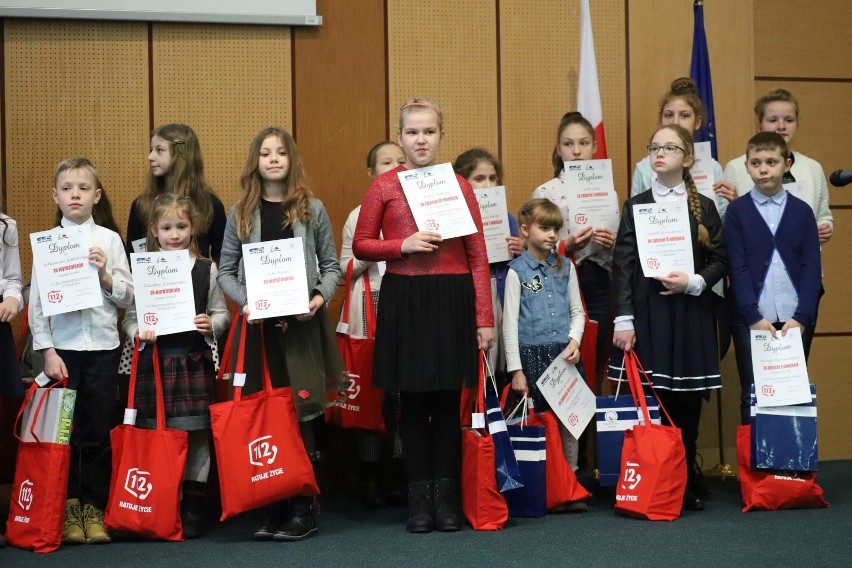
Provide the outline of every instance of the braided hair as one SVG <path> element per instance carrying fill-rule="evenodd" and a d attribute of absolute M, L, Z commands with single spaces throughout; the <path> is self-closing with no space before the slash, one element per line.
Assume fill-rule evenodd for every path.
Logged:
<path fill-rule="evenodd" d="M 706 249 L 710 249 L 711 245 L 709 233 L 706 227 L 703 223 L 703 214 L 699 198 L 697 188 L 688 167 L 683 167 L 683 178 L 686 188 L 688 206 L 691 214 L 698 226 L 697 235 L 699 244 Z M 675 124 L 671 124 L 662 127 L 658 130 L 668 129 L 675 133 L 681 141 L 685 153 L 685 157 L 694 157 L 694 146 L 692 134 L 682 127 Z"/>

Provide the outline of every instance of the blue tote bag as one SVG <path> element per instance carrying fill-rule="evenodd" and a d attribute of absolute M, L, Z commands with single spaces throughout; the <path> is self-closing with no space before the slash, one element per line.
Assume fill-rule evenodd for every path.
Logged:
<path fill-rule="evenodd" d="M 526 403 L 528 399 L 524 399 L 524 414 L 520 422 L 507 426 L 508 433 L 514 453 L 523 481 L 523 486 L 504 493 L 510 517 L 522 517 L 535 518 L 545 516 L 547 512 L 546 449 L 545 426 L 526 425 Z"/>
<path fill-rule="evenodd" d="M 765 407 L 757 407 L 754 385 L 751 386 L 751 437 L 752 447 L 751 464 L 753 469 L 813 472 L 818 471 L 817 418 L 816 399 L 816 386 L 810 384 L 812 400 L 808 403 L 787 406 Z"/>

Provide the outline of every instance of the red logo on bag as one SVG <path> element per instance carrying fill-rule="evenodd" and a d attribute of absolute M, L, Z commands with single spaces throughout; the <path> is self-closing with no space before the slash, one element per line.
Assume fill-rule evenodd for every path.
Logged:
<path fill-rule="evenodd" d="M 60 291 L 51 291 L 47 293 L 47 298 L 49 303 L 56 304 L 61 303 L 64 297 Z"/>
<path fill-rule="evenodd" d="M 127 474 L 124 487 L 126 491 L 135 497 L 140 500 L 145 500 L 150 494 L 153 489 L 153 485 L 148 478 L 150 472 L 140 470 L 136 468 L 129 468 Z"/>
<path fill-rule="evenodd" d="M 360 394 L 361 388 L 356 382 L 356 379 L 360 379 L 360 375 L 352 374 L 347 374 L 349 385 L 346 391 L 348 399 L 352 400 L 356 398 Z"/>
<path fill-rule="evenodd" d="M 766 385 L 762 386 L 761 391 L 764 396 L 770 397 L 774 396 L 775 392 L 775 390 L 773 386 L 769 385 Z"/>
<path fill-rule="evenodd" d="M 573 426 L 575 426 L 578 424 L 579 420 L 578 416 L 574 413 L 573 413 L 569 415 L 568 420 L 569 424 Z"/>
<path fill-rule="evenodd" d="M 586 214 L 579 213 L 574 216 L 575 223 L 580 224 L 582 225 L 587 223 L 588 222 L 588 218 Z"/>
<path fill-rule="evenodd" d="M 33 489 L 34 485 L 32 481 L 26 479 L 20 484 L 18 499 L 18 504 L 23 510 L 28 511 L 30 510 L 33 500 Z"/>
<path fill-rule="evenodd" d="M 270 465 L 275 462 L 277 456 L 278 450 L 277 446 L 267 440 L 271 439 L 272 435 L 267 435 L 254 440 L 248 444 L 249 456 L 250 464 L 256 466 Z"/>
<path fill-rule="evenodd" d="M 624 474 L 621 487 L 624 489 L 634 490 L 638 485 L 641 482 L 642 476 L 637 470 L 640 464 L 628 461 L 625 463 Z"/>
<path fill-rule="evenodd" d="M 148 325 L 155 325 L 159 322 L 157 314 L 152 312 L 144 313 L 143 319 L 144 323 Z"/>
<path fill-rule="evenodd" d="M 646 260 L 646 265 L 650 268 L 655 270 L 659 268 L 660 264 L 659 260 L 655 258 L 651 257 Z"/>
<path fill-rule="evenodd" d="M 258 310 L 265 310 L 269 308 L 271 303 L 267 300 L 257 300 L 255 303 L 255 308 Z"/>

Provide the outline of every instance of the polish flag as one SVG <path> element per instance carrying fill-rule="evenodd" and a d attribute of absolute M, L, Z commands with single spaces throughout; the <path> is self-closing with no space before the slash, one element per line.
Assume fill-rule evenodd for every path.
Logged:
<path fill-rule="evenodd" d="M 594 45 L 589 0 L 581 0 L 581 35 L 579 78 L 577 101 L 577 110 L 594 126 L 598 147 L 597 152 L 592 156 L 596 159 L 607 158 L 607 153 L 602 110 Z"/>

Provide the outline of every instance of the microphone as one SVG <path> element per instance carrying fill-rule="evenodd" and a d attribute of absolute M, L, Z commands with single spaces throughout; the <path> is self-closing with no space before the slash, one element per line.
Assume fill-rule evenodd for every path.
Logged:
<path fill-rule="evenodd" d="M 836 170 L 830 175 L 829 179 L 831 184 L 836 187 L 842 187 L 852 183 L 852 170 Z"/>

